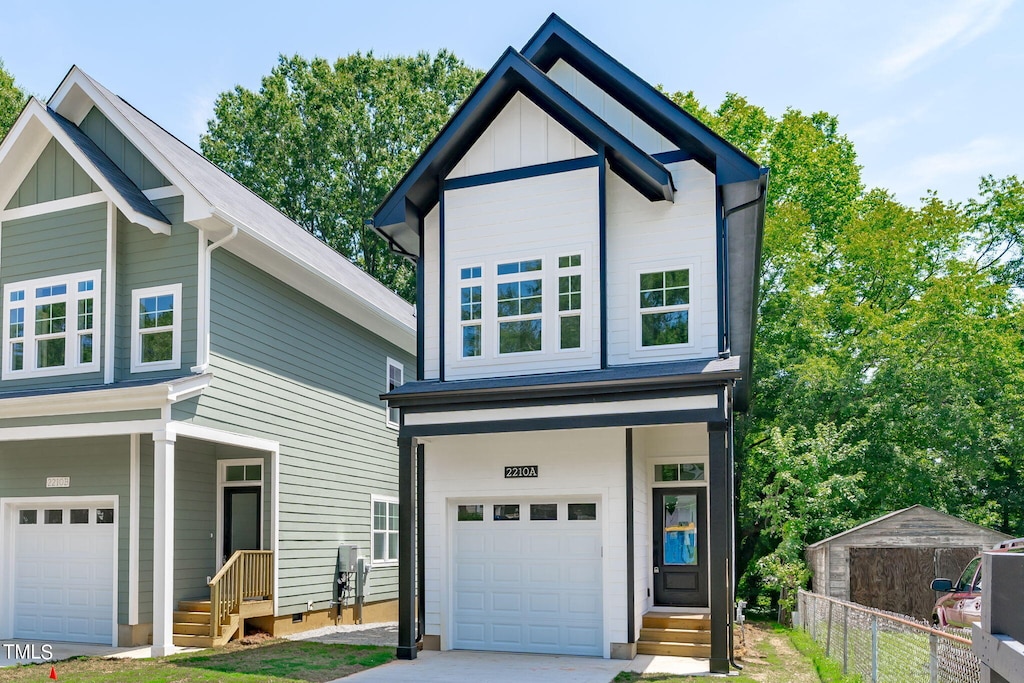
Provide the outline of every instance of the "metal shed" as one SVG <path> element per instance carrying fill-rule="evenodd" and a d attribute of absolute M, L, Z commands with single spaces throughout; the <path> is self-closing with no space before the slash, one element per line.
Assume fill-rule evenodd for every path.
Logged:
<path fill-rule="evenodd" d="M 974 555 L 1011 537 L 922 505 L 915 505 L 885 515 L 813 544 L 806 549 L 806 559 L 812 571 L 814 592 L 928 620 L 937 595 L 929 588 L 930 581 L 938 576 L 955 579 Z"/>

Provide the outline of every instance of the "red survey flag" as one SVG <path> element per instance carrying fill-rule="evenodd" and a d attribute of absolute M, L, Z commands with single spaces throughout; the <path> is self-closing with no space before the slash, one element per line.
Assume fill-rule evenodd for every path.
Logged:
<path fill-rule="evenodd" d="M 51 666 L 51 670 L 49 676 L 50 679 L 57 680 L 58 676 L 55 670 L 55 666 Z"/>

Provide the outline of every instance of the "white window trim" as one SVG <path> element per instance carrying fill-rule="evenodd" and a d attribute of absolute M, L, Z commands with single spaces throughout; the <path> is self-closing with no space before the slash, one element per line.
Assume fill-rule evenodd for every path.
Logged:
<path fill-rule="evenodd" d="M 586 333 L 588 320 L 585 313 L 587 296 L 586 255 L 581 252 L 577 253 L 569 252 L 556 257 L 556 266 L 554 279 L 555 285 L 555 300 L 556 328 L 553 333 L 556 339 L 555 349 L 558 354 L 578 354 L 587 347 Z M 560 295 L 559 279 L 564 276 L 580 275 L 580 308 L 564 311 L 560 310 Z M 580 319 L 580 346 L 571 348 L 561 348 L 561 318 L 577 315 Z M 580 266 L 558 267 L 557 260 L 562 256 L 576 256 L 580 256 Z"/>
<path fill-rule="evenodd" d="M 544 355 L 550 347 L 550 342 L 547 338 L 551 327 L 550 319 L 551 303 L 549 292 L 551 288 L 550 276 L 551 270 L 550 266 L 551 256 L 542 254 L 496 260 L 490 265 L 495 277 L 491 291 L 495 294 L 493 323 L 494 335 L 492 346 L 494 359 L 531 358 Z M 498 315 L 498 302 L 497 289 L 501 284 L 537 279 L 541 280 L 541 312 L 502 317 Z M 505 323 L 530 321 L 538 319 L 541 323 L 541 348 L 535 351 L 520 351 L 504 353 L 500 352 L 500 324 Z M 497 275 L 497 270 L 500 265 L 522 262 L 536 260 L 542 262 L 540 270 Z M 557 297 L 554 302 L 557 312 Z"/>
<path fill-rule="evenodd" d="M 3 329 L 2 370 L 0 376 L 3 380 L 57 376 L 99 371 L 102 346 L 102 288 L 101 269 L 70 274 L 8 283 L 3 287 Z M 65 365 L 56 367 L 35 368 L 36 356 L 34 308 L 36 304 L 35 288 L 62 284 L 66 286 L 66 294 L 54 300 L 66 302 L 65 355 Z M 88 363 L 80 364 L 78 342 L 78 300 L 93 299 L 93 359 Z M 11 370 L 10 311 L 15 308 L 24 308 L 24 335 L 23 370 Z M 24 300 L 16 302 L 10 301 L 10 291 L 25 290 Z M 93 289 L 82 293 L 77 290 L 78 282 L 93 281 Z"/>
<path fill-rule="evenodd" d="M 400 386 L 405 383 L 404 366 L 402 363 L 387 356 L 386 363 L 385 386 L 385 392 L 391 392 L 391 368 L 397 368 L 401 373 L 401 382 Z M 389 402 L 385 400 L 385 414 L 386 426 L 393 429 L 400 429 L 400 423 L 391 419 L 391 407 Z"/>
<path fill-rule="evenodd" d="M 224 489 L 234 487 L 251 487 L 258 486 L 260 490 L 260 549 L 265 548 L 264 530 L 266 526 L 264 511 L 265 499 L 264 499 L 267 463 L 261 458 L 246 458 L 242 459 L 226 459 L 217 461 L 216 534 L 214 551 L 215 555 L 215 565 L 218 571 L 223 566 L 224 518 Z M 261 465 L 261 477 L 259 481 L 251 480 L 227 482 L 226 473 L 227 467 L 236 465 Z"/>
<path fill-rule="evenodd" d="M 458 354 L 458 360 L 468 362 L 477 362 L 486 357 L 486 343 L 489 336 L 486 332 L 487 307 L 486 264 L 476 263 L 468 266 L 460 266 L 457 271 L 460 275 L 458 290 Z M 472 320 L 463 320 L 461 316 L 461 290 L 468 287 L 479 287 L 481 292 L 481 318 Z M 476 326 L 480 328 L 480 353 L 475 356 L 464 356 L 463 336 L 465 327 Z M 480 268 L 482 274 L 478 277 L 461 278 L 461 271 L 466 268 Z"/>
<path fill-rule="evenodd" d="M 401 503 L 397 497 L 371 494 L 370 515 L 370 537 L 369 554 L 371 566 L 379 567 L 388 566 L 398 566 L 398 559 L 376 559 L 374 556 L 374 538 L 377 533 L 381 533 L 385 534 L 386 541 L 385 548 L 385 555 L 388 554 L 390 539 L 389 534 L 393 531 L 398 531 L 398 529 L 388 529 L 381 531 L 374 530 L 374 511 L 375 503 L 396 504 L 401 510 Z M 390 519 L 389 513 L 385 519 Z"/>
<path fill-rule="evenodd" d="M 696 339 L 698 328 L 697 320 L 699 307 L 695 303 L 695 296 L 699 296 L 699 270 L 694 263 L 649 263 L 633 266 L 631 280 L 632 284 L 631 299 L 632 320 L 634 340 L 631 356 L 635 357 L 665 355 L 673 355 L 679 352 L 693 349 L 697 347 Z M 646 274 L 685 269 L 689 271 L 689 288 L 690 298 L 688 304 L 644 309 L 640 308 L 641 276 Z M 686 343 L 649 346 L 642 345 L 642 315 L 646 312 L 672 312 L 685 309 L 688 313 L 688 339 Z"/>
<path fill-rule="evenodd" d="M 131 373 L 176 369 L 181 369 L 181 337 L 182 283 L 171 284 L 132 290 L 131 317 L 131 358 L 130 369 Z M 163 295 L 171 294 L 173 298 L 172 356 L 170 360 L 145 363 L 141 362 L 141 332 L 139 326 L 139 303 L 142 298 Z"/>

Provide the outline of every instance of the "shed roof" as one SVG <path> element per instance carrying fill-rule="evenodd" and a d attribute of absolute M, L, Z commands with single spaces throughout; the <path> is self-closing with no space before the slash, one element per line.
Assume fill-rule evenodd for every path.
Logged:
<path fill-rule="evenodd" d="M 996 535 L 1009 540 L 1010 536 L 983 526 L 975 524 L 944 512 L 920 504 L 916 504 L 906 508 L 894 511 L 817 542 L 808 546 L 808 550 L 815 549 L 831 543 L 838 539 L 852 535 L 859 531 L 879 524 L 883 522 L 906 514 L 912 511 L 920 511 L 943 520 L 953 520 L 963 526 L 977 529 L 991 535 Z"/>

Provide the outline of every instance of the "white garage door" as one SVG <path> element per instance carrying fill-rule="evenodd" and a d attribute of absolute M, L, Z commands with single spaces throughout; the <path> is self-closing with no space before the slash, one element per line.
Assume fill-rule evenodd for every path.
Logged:
<path fill-rule="evenodd" d="M 112 504 L 90 504 L 52 505 L 40 504 L 15 510 L 13 545 L 13 629 L 15 638 L 111 644 L 113 640 L 114 554 L 117 527 Z"/>
<path fill-rule="evenodd" d="M 452 537 L 454 546 L 452 648 L 464 649 L 603 656 L 601 531 L 596 502 L 511 502 L 504 500 L 455 506 Z"/>

